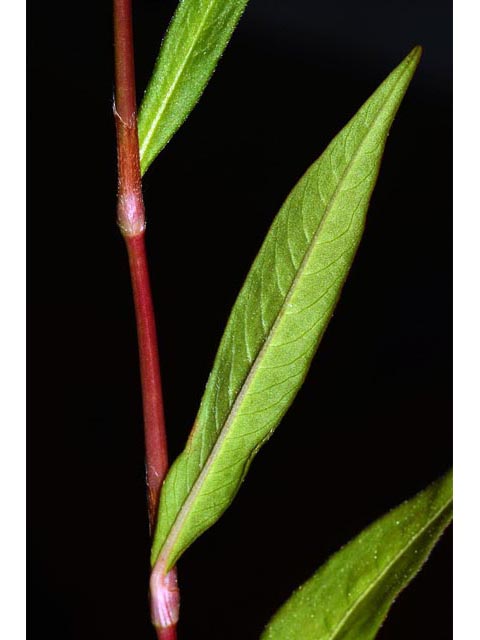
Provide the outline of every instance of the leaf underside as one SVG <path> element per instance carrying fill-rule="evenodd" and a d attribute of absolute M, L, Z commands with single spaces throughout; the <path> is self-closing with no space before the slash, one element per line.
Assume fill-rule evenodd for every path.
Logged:
<path fill-rule="evenodd" d="M 377 521 L 333 556 L 301 587 L 292 596 L 275 615 L 261 636 L 261 640 L 372 640 L 376 635 L 397 595 L 405 588 L 421 568 L 441 535 L 451 521 L 452 515 L 452 474 L 450 472 L 439 480 Z"/>
<path fill-rule="evenodd" d="M 185 449 L 170 469 L 162 491 L 158 523 L 152 547 L 152 564 L 159 560 L 168 570 L 197 537 L 217 520 L 233 499 L 255 454 L 269 437 L 290 405 L 305 377 L 311 361 L 335 307 L 361 238 L 370 197 L 375 184 L 388 131 L 420 58 L 421 51 L 417 46 L 390 75 L 299 181 L 288 197 L 273 223 L 233 308 L 210 375 L 195 424 Z"/>
<path fill-rule="evenodd" d="M 171 22 L 164 40 L 139 111 L 138 128 L 141 167 L 142 175 L 185 120 L 197 102 L 206 86 L 244 10 L 248 0 L 181 0 Z"/>

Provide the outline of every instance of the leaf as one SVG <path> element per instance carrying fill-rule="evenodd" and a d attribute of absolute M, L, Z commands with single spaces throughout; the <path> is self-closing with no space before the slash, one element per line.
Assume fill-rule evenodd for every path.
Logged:
<path fill-rule="evenodd" d="M 152 563 L 158 560 L 165 569 L 171 568 L 183 552 L 197 537 L 217 520 L 233 499 L 255 454 L 272 433 L 291 403 L 305 377 L 311 361 L 335 307 L 361 238 L 368 204 L 376 179 L 385 142 L 390 126 L 419 60 L 421 50 L 416 47 L 392 73 L 305 174 L 290 194 L 276 218 L 250 271 L 232 311 L 211 372 L 195 424 L 185 449 L 170 469 L 162 491 L 158 523 L 153 542 Z"/>
<path fill-rule="evenodd" d="M 276 614 L 261 636 L 261 640 L 369 640 L 375 637 L 397 595 L 405 588 L 421 568 L 441 535 L 452 519 L 452 474 L 450 472 L 420 493 L 378 520 L 332 557 L 303 586 L 298 589 Z"/>
<path fill-rule="evenodd" d="M 185 120 L 199 99 L 232 35 L 234 29 L 244 10 L 248 0 L 181 0 L 174 15 L 163 43 L 139 111 L 138 127 L 141 167 L 142 175 Z"/>

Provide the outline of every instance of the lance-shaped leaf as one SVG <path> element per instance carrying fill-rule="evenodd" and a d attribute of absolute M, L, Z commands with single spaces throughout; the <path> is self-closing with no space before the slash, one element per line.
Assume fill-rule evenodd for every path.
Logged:
<path fill-rule="evenodd" d="M 377 521 L 337 553 L 302 586 L 293 595 L 277 613 L 262 634 L 260 640 L 372 640 L 376 635 L 398 593 L 405 588 L 421 568 L 442 533 L 452 519 L 452 476 L 450 472 L 439 480 Z"/>
<path fill-rule="evenodd" d="M 162 491 L 158 524 L 153 541 L 152 562 L 158 559 L 165 569 L 170 568 L 194 539 L 215 522 L 232 501 L 253 457 L 275 429 L 300 387 L 338 299 L 362 235 L 368 203 L 376 180 L 388 131 L 420 57 L 420 49 L 416 47 L 391 74 L 300 180 L 287 199 L 273 223 L 233 308 L 210 375 L 194 428 L 185 449 L 170 469 Z"/>
<path fill-rule="evenodd" d="M 180 0 L 179 4 L 162 45 L 139 112 L 138 128 L 142 175 L 187 117 L 200 97 L 218 62 L 244 10 L 248 0 Z"/>

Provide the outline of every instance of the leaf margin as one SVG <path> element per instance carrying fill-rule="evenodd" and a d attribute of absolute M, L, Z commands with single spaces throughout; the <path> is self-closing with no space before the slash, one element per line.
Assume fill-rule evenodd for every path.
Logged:
<path fill-rule="evenodd" d="M 388 615 L 397 597 L 415 578 L 428 560 L 435 546 L 453 519 L 453 474 L 451 468 L 444 475 L 410 498 L 380 517 L 365 528 L 355 537 L 328 558 L 326 562 L 283 603 L 264 628 L 259 640 L 290 640 L 297 637 L 300 626 L 304 640 L 370 640 L 374 638 Z M 367 596 L 379 585 L 377 581 L 365 590 L 348 610 L 332 631 L 327 631 L 328 635 L 319 634 L 318 628 L 314 630 L 314 636 L 309 634 L 313 620 L 320 616 L 320 612 L 311 612 L 315 605 L 307 607 L 308 611 L 302 612 L 302 601 L 310 597 L 318 602 L 322 598 L 325 603 L 325 594 L 312 596 L 310 592 L 321 591 L 317 584 L 324 572 L 333 583 L 329 571 L 337 576 L 343 571 L 338 565 L 340 558 L 349 554 L 357 545 L 362 553 L 368 544 L 368 538 L 374 535 L 380 527 L 393 521 L 395 526 L 402 524 L 404 513 L 409 507 L 414 509 L 425 500 L 431 499 L 432 504 L 442 493 L 446 494 L 444 502 L 394 557 L 380 572 L 378 580 L 383 579 L 387 573 L 408 552 L 413 548 L 414 560 L 400 581 L 394 577 L 392 591 L 372 616 L 372 627 L 360 636 L 353 626 L 354 635 L 350 635 L 352 628 L 344 628 L 344 624 L 355 610 L 356 605 L 362 606 Z M 425 552 L 421 555 L 414 547 L 427 532 L 428 528 L 434 529 L 425 546 Z M 338 588 L 345 587 L 345 583 L 339 583 Z M 330 606 L 330 600 L 325 606 Z"/>
<path fill-rule="evenodd" d="M 200 26 L 198 42 L 194 42 L 181 61 L 175 59 L 176 49 L 182 42 L 182 32 L 188 22 L 189 11 L 195 13 L 195 5 L 201 8 L 202 0 L 180 0 L 169 24 L 154 65 L 152 74 L 148 82 L 138 114 L 138 131 L 141 172 L 143 176 L 151 164 L 161 152 L 188 117 L 200 99 L 220 60 L 246 7 L 248 0 L 209 0 L 205 12 L 197 11 Z M 222 5 L 231 9 L 226 28 L 220 33 L 216 33 L 216 43 L 202 50 L 199 46 L 206 31 L 205 27 L 212 11 L 218 11 L 215 15 L 217 20 L 221 14 Z M 189 94 L 187 99 L 177 100 L 177 114 L 170 118 L 173 122 L 167 129 L 167 133 L 157 133 L 163 123 L 162 116 L 167 111 L 171 97 L 177 90 Z M 188 60 L 201 54 L 208 60 L 209 67 L 206 73 L 188 73 Z M 173 83 L 164 86 L 165 78 L 177 67 Z"/>
<path fill-rule="evenodd" d="M 421 47 L 415 47 L 393 71 L 387 77 L 353 117 L 328 146 L 318 159 L 307 171 L 303 178 L 295 185 L 286 201 L 287 202 L 305 177 L 326 153 L 334 143 L 348 128 L 362 110 L 366 109 L 367 106 L 391 77 L 401 69 L 408 77 L 400 98 L 392 112 L 391 120 L 385 130 L 381 153 L 379 154 L 378 165 L 373 181 L 374 186 L 378 172 L 385 142 L 392 121 L 417 66 L 421 55 Z M 219 518 L 232 501 L 242 481 L 245 476 L 251 461 L 258 450 L 270 436 L 271 432 L 252 450 L 250 457 L 246 460 L 243 472 L 241 478 L 236 487 L 229 502 L 218 514 L 213 521 L 195 535 L 191 537 L 190 542 L 181 550 L 174 553 L 169 550 L 166 559 L 161 542 L 159 543 L 158 526 L 154 537 L 154 541 L 152 547 L 152 554 L 151 561 L 153 566 L 157 561 L 162 562 L 166 569 L 169 569 L 175 564 L 179 557 L 193 541 Z M 191 451 L 192 445 L 198 426 L 198 415 L 197 420 L 191 433 L 184 450 L 173 464 L 168 475 L 162 492 L 159 516 L 160 528 L 166 519 L 166 511 L 168 512 L 165 495 L 170 489 L 169 482 L 175 487 L 179 462 L 183 456 L 188 456 Z M 232 317 L 236 306 L 246 284 L 244 284 L 235 304 L 218 350 L 214 365 L 207 384 L 207 390 L 215 371 L 216 364 Z M 350 267 L 348 267 L 339 288 L 336 300 L 338 299 Z M 266 239 L 247 277 L 246 282 L 253 270 L 267 240 Z M 271 227 L 267 237 L 268 238 L 277 219 L 285 206 L 284 204 Z M 365 215 L 371 195 L 372 188 L 365 204 Z M 297 392 L 308 370 L 308 365 L 300 383 L 297 388 Z M 199 415 L 200 415 L 205 397 L 206 391 L 200 408 Z M 176 524 L 175 518 L 171 530 L 175 530 Z M 325 327 L 320 335 L 320 339 L 328 323 L 327 320 Z M 170 534 L 168 532 L 167 539 Z"/>

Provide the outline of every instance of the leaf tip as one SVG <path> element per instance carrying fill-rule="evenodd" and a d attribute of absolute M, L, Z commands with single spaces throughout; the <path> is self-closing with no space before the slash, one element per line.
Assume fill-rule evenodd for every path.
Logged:
<path fill-rule="evenodd" d="M 423 49 L 421 45 L 416 45 L 411 51 L 408 57 L 409 57 L 411 61 L 415 64 L 415 68 L 417 66 L 421 58 L 423 53 Z"/>

